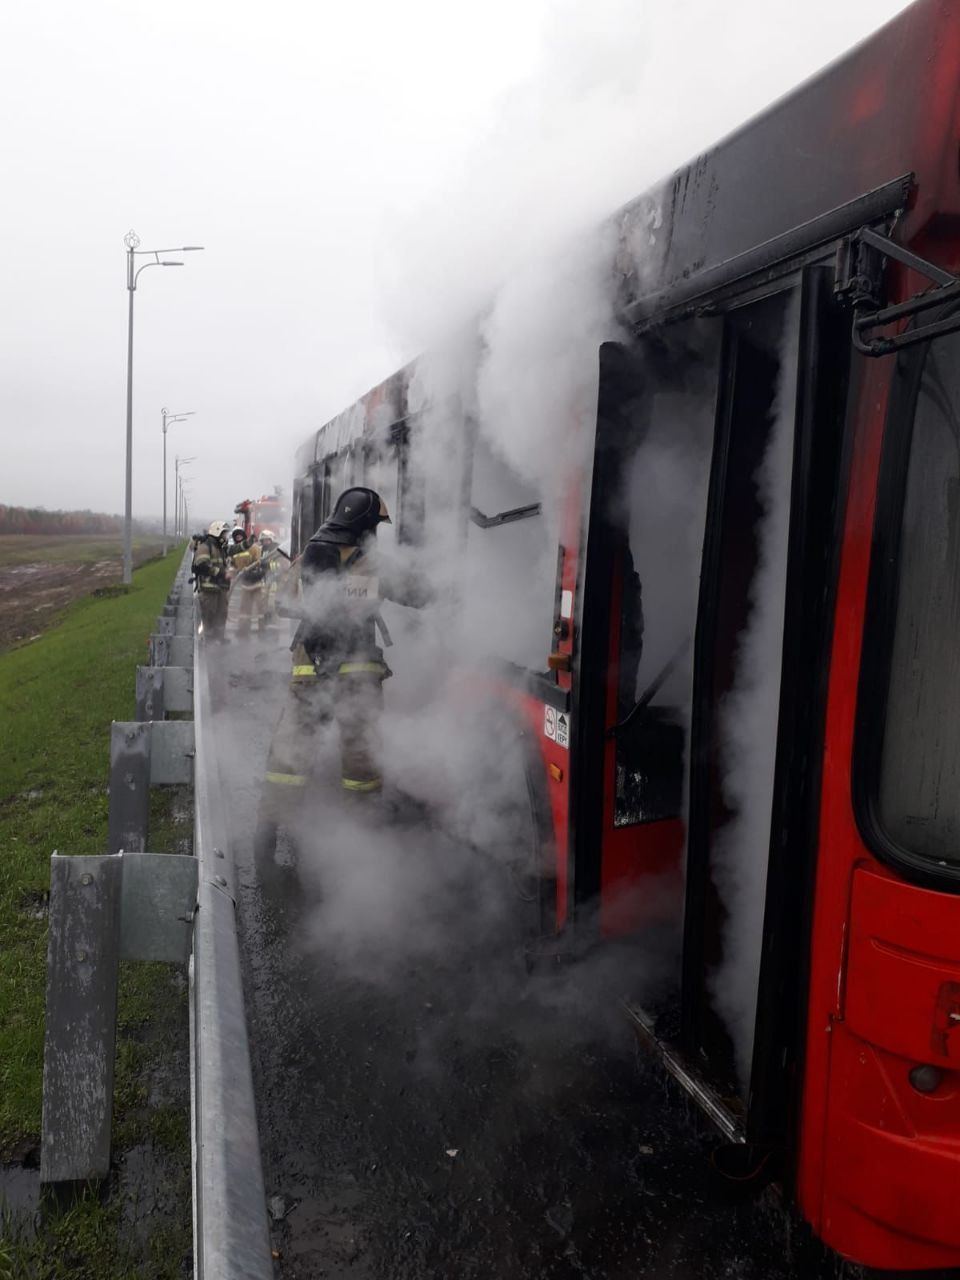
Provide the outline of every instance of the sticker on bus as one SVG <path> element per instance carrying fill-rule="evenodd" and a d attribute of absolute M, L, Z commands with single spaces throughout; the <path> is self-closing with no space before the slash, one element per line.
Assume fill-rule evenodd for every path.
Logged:
<path fill-rule="evenodd" d="M 550 706 L 544 706 L 544 736 L 555 742 L 564 749 L 569 749 L 569 715 Z"/>

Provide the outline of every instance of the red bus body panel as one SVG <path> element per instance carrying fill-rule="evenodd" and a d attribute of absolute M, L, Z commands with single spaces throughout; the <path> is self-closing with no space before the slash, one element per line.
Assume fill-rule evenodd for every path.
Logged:
<path fill-rule="evenodd" d="M 797 1173 L 798 1198 L 803 1211 L 825 1242 L 844 1255 L 884 1269 L 960 1266 L 960 1215 L 955 1207 L 960 1171 L 960 1053 L 955 1038 L 948 1054 L 934 1053 L 931 1038 L 943 1019 L 943 993 L 960 980 L 960 897 L 906 884 L 869 854 L 857 825 L 852 802 L 852 772 L 857 693 L 880 452 L 892 362 L 870 362 L 863 371 L 839 583 L 829 692 L 816 885 L 811 943 L 810 988 Z M 947 1083 L 930 1096 L 919 1095 L 908 1083 L 908 1071 L 927 1062 L 948 1066 Z"/>
<path fill-rule="evenodd" d="M 893 360 L 855 361 L 851 403 L 853 444 L 831 658 L 812 931 L 806 1051 L 798 1135 L 797 1190 L 800 1208 L 826 1243 L 844 1255 L 880 1269 L 960 1266 L 960 1214 L 955 1206 L 960 1177 L 960 1058 L 954 1039 L 943 1054 L 934 1049 L 935 1028 L 942 1027 L 960 972 L 960 897 L 907 884 L 870 854 L 858 827 L 853 805 L 854 730 L 879 468 Z M 960 197 L 956 149 L 960 131 L 960 9 L 936 0 L 915 6 L 862 51 L 868 65 L 858 94 L 849 95 L 847 122 L 853 127 L 869 117 L 883 126 L 877 139 L 899 167 L 916 174 L 917 197 L 897 238 L 944 267 L 959 267 Z M 920 1095 L 907 1080 L 910 1068 L 927 1063 L 947 1067 L 946 1082 L 931 1095 Z M 901 300 L 929 286 L 926 280 L 900 272 L 890 301 Z M 896 57 L 892 64 L 868 58 L 874 43 Z M 915 88 L 910 94 L 897 90 L 900 74 Z M 872 128 L 860 144 L 871 155 Z"/>

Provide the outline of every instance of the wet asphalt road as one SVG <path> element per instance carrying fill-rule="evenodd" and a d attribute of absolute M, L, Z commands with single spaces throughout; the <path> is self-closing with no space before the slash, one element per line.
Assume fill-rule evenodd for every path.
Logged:
<path fill-rule="evenodd" d="M 388 922 L 357 935 L 341 917 L 357 903 L 332 891 L 343 864 L 323 862 L 325 842 L 341 843 L 343 830 L 324 808 L 312 814 L 301 844 L 302 871 L 287 867 L 259 883 L 251 849 L 257 782 L 288 671 L 286 655 L 254 644 L 228 646 L 218 680 L 218 752 L 230 804 L 241 891 L 240 913 L 246 990 L 267 1193 L 270 1198 L 278 1276 L 288 1280 L 327 1277 L 404 1280 L 551 1277 L 762 1278 L 836 1276 L 839 1272 L 782 1209 L 774 1190 L 752 1197 L 717 1173 L 711 1161 L 716 1142 L 665 1088 L 658 1070 L 638 1053 L 607 976 L 571 973 L 529 979 L 514 932 L 525 907 L 500 868 L 495 873 L 388 804 L 349 823 L 410 868 L 409 879 L 442 865 L 446 882 L 427 914 L 397 941 Z M 396 912 L 409 910 L 410 899 L 398 894 Z"/>

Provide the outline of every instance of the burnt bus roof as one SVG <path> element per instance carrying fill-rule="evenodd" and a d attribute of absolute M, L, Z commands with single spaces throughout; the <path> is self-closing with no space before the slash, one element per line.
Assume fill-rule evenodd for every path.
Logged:
<path fill-rule="evenodd" d="M 764 246 L 770 259 L 787 256 L 791 244 L 808 248 L 854 229 L 850 222 L 880 217 L 910 203 L 895 238 L 914 243 L 960 233 L 960 174 L 955 158 L 960 129 L 960 6 L 952 0 L 919 0 L 883 28 L 658 186 L 625 206 L 614 218 L 619 238 L 620 305 L 629 318 L 663 310 L 757 267 Z M 297 453 L 298 472 L 340 447 L 334 443 L 403 417 L 411 364 L 396 372 L 319 430 Z"/>
<path fill-rule="evenodd" d="M 915 240 L 932 219 L 955 218 L 960 210 L 960 183 L 954 154 L 960 117 L 960 7 L 951 0 L 919 0 L 885 27 L 677 173 L 663 187 L 631 203 L 621 213 L 621 264 L 628 279 L 627 296 L 634 304 L 646 298 L 665 305 L 740 256 L 818 221 L 882 188 L 900 185 L 898 180 L 915 176 L 911 213 L 898 238 Z M 631 244 L 645 245 L 638 262 L 629 262 Z M 653 220 L 662 224 L 644 235 Z"/>
<path fill-rule="evenodd" d="M 311 465 L 339 452 L 344 446 L 362 434 L 370 434 L 378 429 L 385 429 L 395 422 L 405 417 L 407 412 L 407 386 L 416 361 L 412 362 L 392 374 L 308 437 L 296 453 L 296 475 L 303 474 Z"/>

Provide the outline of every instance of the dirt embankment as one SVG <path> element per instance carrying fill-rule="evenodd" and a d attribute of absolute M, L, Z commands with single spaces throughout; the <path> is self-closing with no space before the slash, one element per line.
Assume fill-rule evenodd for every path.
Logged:
<path fill-rule="evenodd" d="M 122 564 L 119 557 L 100 558 L 83 561 L 47 559 L 5 565 L 0 554 L 0 650 L 31 640 L 53 623 L 62 610 L 73 601 L 120 582 L 122 577 Z M 160 545 L 143 545 L 134 549 L 134 564 L 140 564 L 157 554 Z"/>

